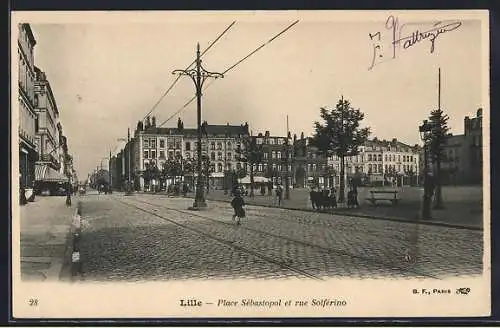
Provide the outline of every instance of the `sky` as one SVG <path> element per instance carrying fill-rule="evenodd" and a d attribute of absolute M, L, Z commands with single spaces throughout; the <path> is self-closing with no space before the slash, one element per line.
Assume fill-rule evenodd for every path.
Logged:
<path fill-rule="evenodd" d="M 450 118 L 449 125 L 453 134 L 463 133 L 464 116 L 473 116 L 478 108 L 487 106 L 484 98 L 484 50 L 481 37 L 483 27 L 480 20 L 460 19 L 450 16 L 440 26 L 460 21 L 460 27 L 437 36 L 432 54 L 428 38 L 404 50 L 402 41 L 396 50 L 396 58 L 392 58 L 392 30 L 386 27 L 387 12 L 362 18 L 338 16 L 317 19 L 312 16 L 300 17 L 297 24 L 212 84 L 203 94 L 203 118 L 210 124 L 241 124 L 247 121 L 254 134 L 268 130 L 274 135 L 285 135 L 287 114 L 291 133 L 312 135 L 314 121 L 319 120 L 320 106 L 334 106 L 342 96 L 366 114 L 361 126 L 371 126 L 371 137 L 382 139 L 396 139 L 409 144 L 420 143 L 418 126 L 438 104 L 438 68 L 441 67 L 441 107 Z M 133 130 L 176 78 L 171 71 L 184 68 L 194 60 L 197 41 L 203 50 L 235 19 L 236 23 L 203 57 L 203 65 L 208 71 L 222 72 L 292 23 L 297 16 L 270 18 L 263 14 L 242 18 L 229 12 L 198 19 L 191 14 L 174 16 L 164 15 L 162 19 L 134 19 L 134 15 L 116 19 L 88 20 L 83 12 L 74 19 L 35 21 L 31 23 L 37 43 L 35 49 L 35 65 L 45 71 L 52 87 L 60 113 L 60 118 L 79 177 L 85 177 L 102 162 L 106 167 L 109 151 L 116 153 L 124 145 L 116 139 L 127 137 L 127 127 Z M 194 84 L 188 77 L 183 77 L 151 114 L 161 123 L 179 109 L 194 95 Z M 429 15 L 413 20 L 397 14 L 399 21 L 398 34 L 409 37 L 415 29 L 428 31 L 439 19 Z M 196 120 L 196 101 L 164 126 L 176 126 L 177 116 L 183 119 L 186 127 L 194 127 Z M 377 64 L 370 69 L 374 55 L 374 44 L 382 46 L 376 52 Z M 374 43 L 368 35 L 380 32 L 380 42 Z"/>

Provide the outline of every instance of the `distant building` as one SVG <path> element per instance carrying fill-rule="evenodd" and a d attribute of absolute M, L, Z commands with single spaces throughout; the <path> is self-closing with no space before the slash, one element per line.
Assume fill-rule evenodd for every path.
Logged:
<path fill-rule="evenodd" d="M 32 187 L 35 179 L 35 163 L 38 158 L 37 149 L 35 141 L 36 133 L 36 114 L 34 109 L 35 97 L 34 91 L 35 87 L 35 82 L 34 49 L 36 42 L 29 24 L 18 24 L 18 61 L 19 65 L 18 78 L 18 88 L 19 92 L 18 96 L 19 106 L 19 160 L 20 184 L 25 187 Z"/>
<path fill-rule="evenodd" d="M 419 166 L 419 147 L 405 144 L 395 139 L 391 141 L 381 140 L 375 138 L 367 141 L 364 145 L 359 147 L 359 154 L 355 156 L 345 157 L 345 170 L 346 178 L 361 177 L 369 184 L 377 184 L 384 185 L 389 182 L 393 183 L 397 182 L 400 185 L 418 184 Z M 339 175 L 340 170 L 340 158 L 332 155 L 327 164 Z"/>
<path fill-rule="evenodd" d="M 122 161 L 121 165 L 114 164 L 113 172 L 118 172 L 118 166 L 122 167 L 121 182 L 126 182 L 130 163 L 131 177 L 137 191 L 148 187 L 145 183 L 144 175 L 147 165 L 155 165 L 161 170 L 168 161 L 179 161 L 182 167 L 186 169 L 188 162 L 193 172 L 185 174 L 192 185 L 197 175 L 196 165 L 197 155 L 197 128 L 184 128 L 183 124 L 179 119 L 177 128 L 157 127 L 155 118 L 148 118 L 143 122 L 139 122 L 133 136 L 119 155 Z M 244 163 L 237 160 L 236 148 L 241 144 L 241 137 L 248 136 L 248 124 L 243 125 L 210 125 L 205 122 L 202 140 L 202 154 L 204 158 L 204 163 L 208 162 L 209 182 L 211 188 L 223 188 L 225 172 L 233 172 L 244 168 Z"/>
<path fill-rule="evenodd" d="M 467 116 L 464 119 L 464 134 L 456 135 L 449 134 L 444 149 L 445 160 L 441 163 L 441 184 L 482 184 L 482 167 L 483 163 L 482 150 L 482 109 L 478 109 L 476 113 L 476 117 L 471 118 Z"/>
<path fill-rule="evenodd" d="M 272 136 L 268 130 L 264 134 L 260 133 L 253 137 L 258 145 L 261 145 L 263 153 L 261 162 L 254 164 L 254 175 L 268 178 L 272 181 L 274 185 L 280 184 L 284 186 L 286 182 L 287 170 L 288 165 L 288 173 L 289 185 L 293 187 L 293 178 L 292 163 L 293 147 L 291 139 L 288 145 L 288 162 L 286 157 L 287 151 L 286 136 Z"/>
<path fill-rule="evenodd" d="M 294 185 L 298 187 L 304 187 L 311 184 L 320 186 L 329 187 L 334 185 L 334 175 L 328 170 L 328 160 L 326 156 L 319 153 L 317 148 L 311 145 L 310 138 L 306 138 L 302 132 L 299 140 L 295 134 L 293 140 L 293 169 Z"/>

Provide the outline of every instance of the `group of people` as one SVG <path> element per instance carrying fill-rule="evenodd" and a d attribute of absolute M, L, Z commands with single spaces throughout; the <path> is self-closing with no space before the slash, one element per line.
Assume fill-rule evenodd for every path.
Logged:
<path fill-rule="evenodd" d="M 318 187 L 312 187 L 310 191 L 310 198 L 311 204 L 313 209 L 319 209 L 317 210 L 326 209 L 337 208 L 337 197 L 335 188 L 327 189 L 325 188 L 321 189 Z M 355 185 L 351 185 L 348 192 L 347 197 L 347 207 L 352 208 L 359 207 L 358 194 L 357 189 Z"/>
<path fill-rule="evenodd" d="M 336 190 L 335 188 L 327 189 L 322 189 L 314 187 L 310 189 L 310 198 L 311 204 L 313 209 L 322 209 L 337 208 Z"/>

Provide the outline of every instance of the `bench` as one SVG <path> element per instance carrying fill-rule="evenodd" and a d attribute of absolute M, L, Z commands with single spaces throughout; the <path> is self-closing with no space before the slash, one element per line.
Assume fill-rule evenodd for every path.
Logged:
<path fill-rule="evenodd" d="M 366 199 L 372 203 L 372 205 L 376 205 L 376 202 L 381 200 L 386 201 L 391 201 L 393 205 L 397 205 L 399 201 L 398 197 L 398 191 L 396 190 L 372 190 L 370 191 L 371 195 L 371 198 Z"/>

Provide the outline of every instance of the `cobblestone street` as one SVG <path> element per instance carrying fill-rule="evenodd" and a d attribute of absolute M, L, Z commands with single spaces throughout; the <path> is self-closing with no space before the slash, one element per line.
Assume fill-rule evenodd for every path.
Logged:
<path fill-rule="evenodd" d="M 231 220 L 232 210 L 227 203 L 210 201 L 208 210 L 197 212 L 186 210 L 192 203 L 192 199 L 139 194 L 125 197 L 118 193 L 110 195 L 93 195 L 84 198 L 82 211 L 83 225 L 81 246 L 82 280 L 108 280 L 195 279 L 279 278 L 324 279 L 330 277 L 371 278 L 440 278 L 463 275 L 482 274 L 482 232 L 399 222 L 390 222 L 361 218 L 251 206 L 247 206 L 247 218 L 238 226 Z"/>

